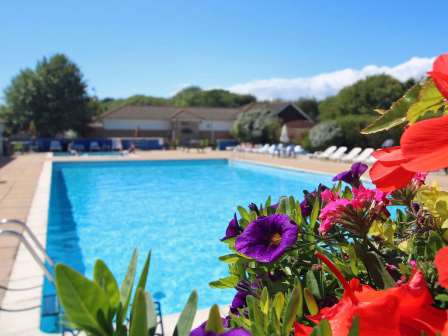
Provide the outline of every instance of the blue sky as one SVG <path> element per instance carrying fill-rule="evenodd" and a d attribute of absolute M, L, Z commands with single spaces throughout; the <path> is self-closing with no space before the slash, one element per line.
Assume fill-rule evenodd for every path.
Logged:
<path fill-rule="evenodd" d="M 448 1 L 348 1 L 256 0 L 124 1 L 23 1 L 3 1 L 0 7 L 0 91 L 4 89 L 19 70 L 35 64 L 39 58 L 58 52 L 65 53 L 80 66 L 90 86 L 99 97 L 123 97 L 135 94 L 147 94 L 168 96 L 184 86 L 194 84 L 207 88 L 220 87 L 262 95 L 254 89 L 260 83 L 268 85 L 265 98 L 285 95 L 287 88 L 291 97 L 299 95 L 328 95 L 338 87 L 321 92 L 310 89 L 303 91 L 296 86 L 286 88 L 283 81 L 271 82 L 273 78 L 298 82 L 337 71 L 341 79 L 347 78 L 342 69 L 358 70 L 370 65 L 394 67 L 416 57 L 420 72 L 425 71 L 433 57 L 448 50 L 448 25 L 446 20 Z M 341 82 L 338 76 L 332 81 Z"/>

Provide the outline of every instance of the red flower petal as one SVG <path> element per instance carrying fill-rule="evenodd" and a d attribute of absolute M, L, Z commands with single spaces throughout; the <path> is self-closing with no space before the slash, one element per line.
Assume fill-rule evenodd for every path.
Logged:
<path fill-rule="evenodd" d="M 436 86 L 440 92 L 444 97 L 448 99 L 448 54 L 445 54 L 438 57 L 435 61 L 433 65 L 433 70 L 427 74 L 433 79 Z"/>
<path fill-rule="evenodd" d="M 439 282 L 443 287 L 448 288 L 448 247 L 447 247 L 440 249 L 437 253 L 435 259 L 435 265 L 437 269 L 439 278 Z"/>
<path fill-rule="evenodd" d="M 400 146 L 396 146 L 394 147 L 384 148 L 376 150 L 372 155 L 373 156 L 378 160 L 383 162 L 384 163 L 398 163 L 405 162 L 406 158 L 404 157 Z"/>
<path fill-rule="evenodd" d="M 388 192 L 405 187 L 411 181 L 415 174 L 415 173 L 404 168 L 399 164 L 390 166 L 386 165 L 381 161 L 376 161 L 369 171 L 369 173 L 372 181 L 380 191 Z"/>
<path fill-rule="evenodd" d="M 401 138 L 401 147 L 403 154 L 409 161 L 403 164 L 403 167 L 414 172 L 431 171 L 448 167 L 448 116 L 430 119 L 418 122 L 407 129 L 403 134 Z"/>

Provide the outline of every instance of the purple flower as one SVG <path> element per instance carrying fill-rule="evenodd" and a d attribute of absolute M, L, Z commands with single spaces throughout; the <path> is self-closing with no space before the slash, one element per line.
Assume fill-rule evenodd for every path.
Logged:
<path fill-rule="evenodd" d="M 248 207 L 249 207 L 250 210 L 255 212 L 258 216 L 259 214 L 259 209 L 255 203 L 250 203 Z"/>
<path fill-rule="evenodd" d="M 203 323 L 200 326 L 195 329 L 191 331 L 190 336 L 251 336 L 251 334 L 246 330 L 242 328 L 238 328 L 230 330 L 224 332 L 219 334 L 212 331 L 206 331 L 205 328 L 206 330 L 207 321 Z"/>
<path fill-rule="evenodd" d="M 271 262 L 276 260 L 284 253 L 286 249 L 294 245 L 297 239 L 298 229 L 297 225 L 286 215 L 282 214 L 274 214 L 267 216 L 261 216 L 247 226 L 241 235 L 237 238 L 235 246 L 237 251 L 260 262 Z"/>
<path fill-rule="evenodd" d="M 236 315 L 240 315 L 239 314 L 238 308 L 239 309 L 246 307 L 246 298 L 248 294 L 248 292 L 246 291 L 238 290 L 232 301 L 230 308 L 230 312 Z"/>
<path fill-rule="evenodd" d="M 230 238 L 238 236 L 240 232 L 240 229 L 237 218 L 236 213 L 234 214 L 234 218 L 230 221 L 226 230 L 225 236 L 220 240 L 223 241 Z"/>
<path fill-rule="evenodd" d="M 300 203 L 300 205 L 302 216 L 307 216 L 311 215 L 312 210 L 313 206 L 312 205 L 309 201 L 308 198 L 304 197 L 306 198 Z"/>
<path fill-rule="evenodd" d="M 355 162 L 348 171 L 345 171 L 340 173 L 333 178 L 333 181 L 342 181 L 355 186 L 359 186 L 360 180 L 360 176 L 368 169 L 367 165 L 360 162 Z"/>

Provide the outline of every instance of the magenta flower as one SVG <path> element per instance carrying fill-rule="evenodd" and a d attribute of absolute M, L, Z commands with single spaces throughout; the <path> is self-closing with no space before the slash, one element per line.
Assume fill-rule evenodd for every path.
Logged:
<path fill-rule="evenodd" d="M 240 226 L 239 226 L 236 214 L 234 214 L 234 216 L 232 220 L 230 221 L 226 230 L 225 236 L 220 240 L 223 241 L 230 238 L 235 237 L 239 235 L 241 231 Z"/>
<path fill-rule="evenodd" d="M 323 234 L 327 233 L 340 217 L 342 214 L 345 208 L 350 202 L 349 200 L 341 198 L 343 199 L 337 199 L 329 202 L 321 211 L 319 218 L 321 221 L 319 228 L 319 233 Z"/>
<path fill-rule="evenodd" d="M 360 162 L 355 162 L 348 171 L 345 171 L 340 173 L 333 178 L 333 181 L 342 181 L 354 186 L 359 186 L 360 184 L 360 178 L 363 173 L 368 169 L 367 165 Z"/>
<path fill-rule="evenodd" d="M 259 217 L 254 221 L 249 224 L 236 240 L 235 248 L 239 252 L 260 262 L 272 262 L 278 259 L 284 253 L 286 249 L 294 245 L 297 240 L 298 229 L 297 224 L 290 220 L 288 216 L 283 214 L 271 214 L 273 215 Z"/>
<path fill-rule="evenodd" d="M 200 326 L 195 329 L 191 331 L 190 336 L 251 336 L 251 334 L 246 330 L 242 328 L 237 328 L 230 330 L 224 332 L 219 334 L 212 331 L 206 331 L 205 328 L 206 330 L 207 321 L 203 323 Z"/>

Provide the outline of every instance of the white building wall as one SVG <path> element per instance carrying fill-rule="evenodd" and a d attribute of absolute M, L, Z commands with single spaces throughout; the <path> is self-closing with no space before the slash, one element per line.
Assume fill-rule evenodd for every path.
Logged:
<path fill-rule="evenodd" d="M 103 119 L 103 125 L 104 129 L 109 130 L 134 130 L 138 128 L 141 130 L 171 130 L 171 125 L 170 121 L 160 120 L 142 120 L 120 119 Z"/>
<path fill-rule="evenodd" d="M 202 121 L 199 125 L 199 130 L 202 131 L 212 131 L 210 130 L 217 131 L 228 131 L 232 128 L 233 122 L 229 121 Z"/>

